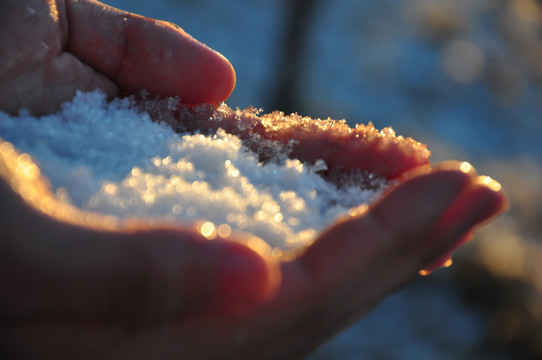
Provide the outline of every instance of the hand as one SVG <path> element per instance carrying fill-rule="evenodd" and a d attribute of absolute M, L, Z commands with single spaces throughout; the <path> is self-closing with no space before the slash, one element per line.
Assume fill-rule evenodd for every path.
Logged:
<path fill-rule="evenodd" d="M 75 358 L 188 359 L 243 359 L 292 358 L 303 355 L 368 312 L 381 299 L 417 275 L 418 271 L 438 261 L 469 234 L 472 228 L 503 210 L 506 203 L 502 194 L 456 163 L 445 164 L 430 171 L 414 172 L 367 210 L 339 222 L 324 232 L 306 252 L 293 261 L 277 262 L 242 241 L 206 240 L 192 229 L 157 223 L 124 224 L 99 216 L 68 209 L 45 192 L 33 191 L 33 183 L 17 170 L 17 160 L 4 147 L 0 153 L 0 220 L 3 231 L 0 241 L 0 319 L 1 329 L 0 352 L 7 358 L 71 359 Z M 17 49 L 8 58 L 2 44 L 2 69 L 17 69 L 3 72 L 1 85 L 33 80 L 32 94 L 44 94 L 31 103 L 25 92 L 1 90 L 13 99 L 0 105 L 12 113 L 23 105 L 38 113 L 53 111 L 61 101 L 68 100 L 76 89 L 104 88 L 112 97 L 119 88 L 128 91 L 155 85 L 149 91 L 164 95 L 200 94 L 193 101 L 219 101 L 227 96 L 233 86 L 233 73 L 226 60 L 186 37 L 183 32 L 171 26 L 120 12 L 90 1 L 6 1 L 1 6 L 3 21 L 12 32 L 17 23 L 5 15 L 7 9 L 59 5 L 59 22 L 52 21 L 46 10 L 36 22 L 76 32 L 58 44 L 72 53 L 61 55 L 71 66 L 49 63 L 34 50 Z M 167 42 L 181 55 L 184 48 L 211 59 L 207 66 L 223 76 L 202 77 L 208 83 L 198 89 L 196 78 L 173 90 L 166 75 L 192 71 L 160 53 Z M 72 92 L 58 92 L 57 76 L 52 76 L 51 67 L 64 77 Z M 116 34 L 116 27 L 107 25 L 124 23 L 124 15 L 131 24 Z M 87 75 L 87 82 L 76 83 L 74 73 Z M 131 51 L 149 47 L 158 54 Z M 32 65 L 22 66 L 32 52 Z M 186 61 L 188 65 L 198 67 L 202 63 Z M 119 52 L 119 42 L 126 51 Z M 43 31 L 34 36 L 50 33 Z"/>
<path fill-rule="evenodd" d="M 77 90 L 86 91 L 101 89 L 111 98 L 122 92 L 133 92 L 146 88 L 150 93 L 165 96 L 178 96 L 184 104 L 219 103 L 229 96 L 235 86 L 235 74 L 231 65 L 224 57 L 194 39 L 175 25 L 142 17 L 112 8 L 93 0 L 3 0 L 0 5 L 0 21 L 2 28 L 0 35 L 0 109 L 12 114 L 25 107 L 37 115 L 54 112 L 62 102 L 71 100 Z"/>
<path fill-rule="evenodd" d="M 278 263 L 238 242 L 204 239 L 194 230 L 156 225 L 121 226 L 99 217 L 74 216 L 84 223 L 79 225 L 59 220 L 66 212 L 21 180 L 10 182 L 33 206 L 49 208 L 49 213 L 35 210 L 3 182 L 0 187 L 3 236 L 0 245 L 0 317 L 2 326 L 1 351 L 6 358 L 74 359 L 94 358 L 167 359 L 173 358 L 194 359 L 272 359 L 293 358 L 303 355 L 368 312 L 383 298 L 416 276 L 419 270 L 430 266 L 466 237 L 473 227 L 501 211 L 504 206 L 504 196 L 471 173 L 461 172 L 459 164 L 450 163 L 427 173 L 417 174 L 403 182 L 367 210 L 339 222 L 323 233 L 313 246 L 294 261 Z M 0 162 L 0 173 L 6 174 Z"/>

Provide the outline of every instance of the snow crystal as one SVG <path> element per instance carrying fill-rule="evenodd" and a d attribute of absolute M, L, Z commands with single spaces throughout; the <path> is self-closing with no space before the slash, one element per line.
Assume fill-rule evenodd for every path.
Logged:
<path fill-rule="evenodd" d="M 203 235 L 210 238 L 231 233 L 232 229 L 245 231 L 264 239 L 273 247 L 292 249 L 303 247 L 311 243 L 320 231 L 352 207 L 369 202 L 378 190 L 362 189 L 354 185 L 339 188 L 323 179 L 317 172 L 328 168 L 321 160 L 312 165 L 305 164 L 296 159 L 284 159 L 280 162 L 260 163 L 258 156 L 245 147 L 239 138 L 220 129 L 213 135 L 191 134 L 177 134 L 168 126 L 151 121 L 149 115 L 136 110 L 129 99 L 118 100 L 108 103 L 101 92 L 76 95 L 72 102 L 64 104 L 61 111 L 54 115 L 36 118 L 22 111 L 16 118 L 0 112 L 0 136 L 34 157 L 50 180 L 57 193 L 79 208 L 124 217 L 160 217 L 186 224 L 201 220 L 207 221 L 200 229 Z"/>

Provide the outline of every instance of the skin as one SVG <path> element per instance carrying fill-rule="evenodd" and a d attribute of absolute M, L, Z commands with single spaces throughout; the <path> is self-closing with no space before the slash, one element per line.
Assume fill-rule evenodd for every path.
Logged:
<path fill-rule="evenodd" d="M 0 35 L 0 108 L 10 113 L 15 113 L 21 108 L 26 108 L 37 114 L 46 114 L 57 110 L 59 104 L 72 98 L 77 90 L 86 91 L 99 88 L 112 98 L 122 91 L 131 92 L 145 88 L 151 93 L 165 96 L 178 95 L 184 104 L 219 103 L 230 95 L 235 85 L 235 74 L 231 65 L 223 56 L 200 43 L 174 24 L 157 21 L 121 11 L 93 1 L 5 0 L 0 5 L 0 20 L 3 29 Z"/>
<path fill-rule="evenodd" d="M 280 359 L 301 357 L 370 311 L 379 301 L 418 275 L 419 270 L 433 265 L 468 236 L 474 228 L 505 209 L 506 203 L 503 193 L 455 162 L 414 170 L 370 208 L 339 221 L 319 236 L 316 242 L 293 261 L 276 261 L 245 242 L 239 234 L 228 240 L 205 240 L 195 229 L 142 221 L 137 225 L 100 226 L 86 221 L 73 222 L 55 212 L 59 204 L 39 211 L 45 200 L 25 200 L 20 178 L 0 163 L 0 220 L 3 231 L 0 241 L 0 353 L 3 358 L 78 359 Z M 112 97 L 120 93 L 146 88 L 152 93 L 181 97 L 186 103 L 217 102 L 227 99 L 236 81 L 232 67 L 222 56 L 197 42 L 176 26 L 118 11 L 93 1 L 10 0 L 0 3 L 0 20 L 4 26 L 0 36 L 0 108 L 12 114 L 23 106 L 36 114 L 49 114 L 78 90 L 102 89 Z M 29 13 L 24 27 L 17 19 L 25 10 Z"/>

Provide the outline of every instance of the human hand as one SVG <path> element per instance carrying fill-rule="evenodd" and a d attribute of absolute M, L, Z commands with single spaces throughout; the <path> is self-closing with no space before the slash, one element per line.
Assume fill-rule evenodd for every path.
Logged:
<path fill-rule="evenodd" d="M 416 276 L 419 270 L 429 267 L 465 238 L 474 227 L 502 210 L 504 206 L 503 195 L 456 162 L 413 174 L 368 209 L 339 222 L 324 232 L 306 252 L 293 261 L 275 262 L 269 257 L 235 241 L 216 239 L 210 242 L 191 229 L 148 223 L 122 225 L 102 216 L 80 213 L 55 202 L 52 195 L 43 194 L 17 169 L 19 156 L 11 158 L 11 188 L 2 182 L 0 187 L 3 236 L 0 245 L 0 269 L 2 336 L 0 351 L 5 357 L 70 359 L 74 358 L 189 359 L 267 359 L 299 357 L 364 315 L 383 298 Z M 0 162 L 0 174 L 6 175 L 4 163 Z"/>
<path fill-rule="evenodd" d="M 4 234 L 0 243 L 0 285 L 3 289 L 0 302 L 2 330 L 1 352 L 9 357 L 34 358 L 112 358 L 155 359 L 181 357 L 186 359 L 249 358 L 291 358 L 302 355 L 370 310 L 378 301 L 439 259 L 467 235 L 473 227 L 502 210 L 504 206 L 503 194 L 482 183 L 474 174 L 464 172 L 459 164 L 448 164 L 424 173 L 417 172 L 392 190 L 366 211 L 337 223 L 322 234 L 316 242 L 295 260 L 277 263 L 256 248 L 244 245 L 242 239 L 208 241 L 191 228 L 180 228 L 168 224 L 144 223 L 124 225 L 96 215 L 79 214 L 78 221 L 68 221 L 74 214 L 58 210 L 63 207 L 49 197 L 32 197 L 15 172 L 2 172 L 0 215 Z M 99 53 L 111 45 L 106 35 L 97 38 L 94 53 L 84 55 L 88 48 L 70 50 L 93 68 L 87 68 L 74 60 L 96 83 L 113 84 L 112 88 L 102 86 L 113 97 L 118 88 L 129 91 L 147 87 L 151 92 L 166 95 L 183 95 L 170 92 L 169 79 L 165 79 L 164 89 L 149 89 L 147 85 L 159 85 L 153 73 L 167 67 L 155 65 L 150 57 L 145 67 L 136 68 L 136 52 L 124 59 L 121 71 L 104 80 L 93 69 L 105 74 L 110 57 Z M 26 105 L 38 114 L 53 111 L 47 104 L 69 100 L 71 93 L 56 92 L 56 78 L 31 71 L 27 76 L 43 96 L 62 95 L 25 103 L 29 98 L 5 93 L 17 100 L 9 112 Z M 159 38 L 192 46 L 213 57 L 217 55 L 182 37 L 178 31 L 132 15 L 115 15 L 111 21 L 127 16 L 148 32 L 153 46 Z M 65 2 L 65 8 L 90 7 L 95 15 L 100 8 L 97 2 Z M 205 88 L 218 77 L 214 76 L 200 90 L 205 94 L 197 101 L 214 101 Z M 194 77 L 193 82 L 178 87 L 188 95 L 199 80 Z M 130 38 L 135 49 L 150 45 L 135 36 Z M 73 83 L 72 89 L 86 90 L 85 83 Z M 233 86 L 233 79 L 222 94 L 227 97 Z M 220 56 L 215 62 L 231 70 Z M 118 14 L 107 7 L 102 16 Z M 52 67 L 71 79 L 62 67 Z M 105 26 L 103 35 L 116 28 Z M 85 19 L 99 22 L 99 15 Z M 136 85 L 128 83 L 130 79 L 139 79 Z M 80 38 L 90 40 L 83 30 Z"/>
<path fill-rule="evenodd" d="M 221 55 L 195 40 L 175 25 L 120 11 L 93 0 L 5 0 L 0 3 L 0 20 L 2 27 L 0 34 L 0 109 L 13 114 L 23 107 L 38 115 L 54 112 L 62 102 L 71 100 L 77 90 L 86 91 L 100 89 L 112 98 L 122 92 L 134 92 L 146 88 L 150 93 L 165 96 L 178 96 L 183 104 L 218 103 L 230 96 L 235 84 L 235 73 L 230 63 Z"/>

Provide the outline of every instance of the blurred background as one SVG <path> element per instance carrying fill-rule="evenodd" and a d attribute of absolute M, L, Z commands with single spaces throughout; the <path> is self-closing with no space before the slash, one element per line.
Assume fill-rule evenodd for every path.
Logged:
<path fill-rule="evenodd" d="M 227 103 L 232 107 L 253 105 L 266 111 L 279 110 L 324 118 L 346 119 L 351 124 L 373 122 L 377 128 L 393 126 L 398 133 L 426 143 L 433 152 L 432 162 L 450 159 L 468 160 L 481 172 L 501 182 L 512 203 L 509 212 L 478 232 L 476 240 L 455 254 L 453 266 L 422 279 L 386 300 L 369 316 L 310 355 L 308 359 L 542 359 L 542 1 L 536 0 L 131 0 L 104 0 L 107 4 L 144 15 L 174 22 L 196 38 L 222 53 L 231 61 L 237 72 L 237 88 Z"/>

